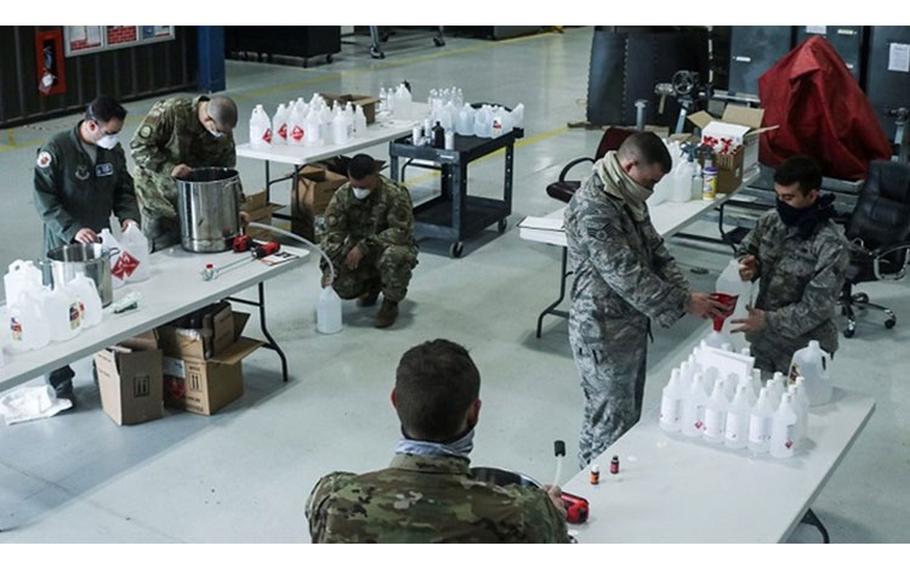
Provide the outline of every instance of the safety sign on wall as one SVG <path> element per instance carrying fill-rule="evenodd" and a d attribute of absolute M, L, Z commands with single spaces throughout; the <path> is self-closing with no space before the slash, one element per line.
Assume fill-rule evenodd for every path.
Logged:
<path fill-rule="evenodd" d="M 64 26 L 65 56 L 70 57 L 91 53 L 116 49 L 142 44 L 174 40 L 174 26 Z"/>

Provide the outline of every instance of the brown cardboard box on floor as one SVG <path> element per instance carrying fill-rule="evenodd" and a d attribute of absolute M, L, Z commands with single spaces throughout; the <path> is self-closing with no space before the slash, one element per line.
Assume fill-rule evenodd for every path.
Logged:
<path fill-rule="evenodd" d="M 269 203 L 266 198 L 266 192 L 263 191 L 258 193 L 247 196 L 242 208 L 247 214 L 250 222 L 268 225 L 272 225 L 272 218 L 274 213 L 282 209 L 281 205 L 273 203 Z M 245 233 L 254 239 L 261 240 L 274 240 L 276 234 L 264 229 L 249 227 Z"/>
<path fill-rule="evenodd" d="M 163 402 L 163 358 L 155 332 L 151 331 L 123 342 L 118 345 L 96 353 L 94 360 L 97 371 L 102 410 L 118 425 L 126 425 L 137 424 L 161 418 Z"/>
<path fill-rule="evenodd" d="M 159 345 L 166 355 L 185 358 L 206 359 L 217 355 L 233 344 L 237 337 L 231 304 L 225 301 L 210 305 L 189 315 L 178 319 L 158 329 Z M 199 327 L 190 327 L 190 321 L 199 319 Z"/>
<path fill-rule="evenodd" d="M 202 338 L 198 335 L 194 340 L 189 333 L 178 341 L 168 341 L 163 343 L 164 355 L 164 397 L 166 406 L 204 415 L 211 415 L 243 395 L 242 360 L 263 345 L 263 342 L 240 336 L 250 316 L 244 313 L 233 312 L 233 335 L 235 339 L 228 347 L 212 357 L 205 358 Z M 161 335 L 180 335 L 171 328 L 164 331 Z"/>

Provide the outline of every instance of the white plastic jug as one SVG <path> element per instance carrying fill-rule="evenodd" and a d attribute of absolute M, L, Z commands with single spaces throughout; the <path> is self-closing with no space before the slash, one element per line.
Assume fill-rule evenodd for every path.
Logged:
<path fill-rule="evenodd" d="M 774 416 L 769 450 L 771 455 L 776 458 L 788 458 L 793 456 L 797 443 L 796 431 L 797 427 L 798 417 L 794 408 L 792 399 L 790 394 L 786 392 L 783 396 L 780 406 Z"/>
<path fill-rule="evenodd" d="M 337 145 L 346 144 L 350 141 L 347 136 L 347 122 L 342 110 L 339 109 L 335 111 L 332 121 L 332 143 Z"/>
<path fill-rule="evenodd" d="M 362 137 L 366 136 L 367 130 L 367 121 L 362 106 L 356 105 L 354 114 L 353 127 L 355 137 Z"/>
<path fill-rule="evenodd" d="M 748 394 L 749 386 L 741 384 L 736 388 L 736 393 L 728 410 L 725 426 L 725 434 L 724 443 L 726 447 L 733 449 L 742 449 L 746 447 L 748 440 L 750 419 L 752 408 Z"/>
<path fill-rule="evenodd" d="M 520 103 L 511 111 L 513 126 L 520 129 L 524 127 L 524 112 L 525 108 L 523 104 L 524 103 Z"/>
<path fill-rule="evenodd" d="M 110 261 L 112 273 L 111 278 L 113 290 L 121 287 L 126 283 L 125 279 L 116 275 L 121 272 L 115 269 L 123 249 L 120 244 L 115 238 L 109 229 L 106 228 L 101 230 L 100 239 L 101 237 L 102 250 L 110 254 Z"/>
<path fill-rule="evenodd" d="M 682 161 L 672 172 L 664 177 L 670 177 L 671 189 L 669 197 L 669 202 L 680 203 L 691 201 L 691 181 L 694 174 L 694 162 Z"/>
<path fill-rule="evenodd" d="M 272 142 L 272 128 L 271 121 L 268 116 L 262 105 L 258 104 L 252 111 L 249 126 L 251 146 L 255 148 L 268 148 Z"/>
<path fill-rule="evenodd" d="M 833 394 L 833 385 L 830 378 L 831 355 L 821 349 L 819 342 L 811 339 L 808 346 L 795 352 L 792 359 L 789 372 L 789 380 L 795 383 L 796 377 L 801 376 L 805 378 L 806 393 L 812 406 L 829 403 Z"/>
<path fill-rule="evenodd" d="M 47 319 L 52 341 L 66 341 L 72 339 L 80 333 L 82 328 L 82 310 L 79 300 L 67 286 L 57 286 L 50 294 L 45 304 Z"/>
<path fill-rule="evenodd" d="M 693 377 L 692 385 L 683 404 L 682 433 L 687 436 L 692 437 L 697 437 L 702 435 L 704 428 L 705 408 L 708 402 L 703 375 L 697 372 Z"/>
<path fill-rule="evenodd" d="M 13 304 L 7 306 L 7 319 L 6 324 L 9 328 L 10 351 L 18 353 L 42 348 L 50 342 L 50 332 L 46 316 L 43 311 L 44 299 L 49 293 L 47 289 L 42 288 L 38 290 L 24 290 Z"/>
<path fill-rule="evenodd" d="M 81 314 L 82 322 L 82 326 L 86 328 L 92 327 L 100 323 L 102 319 L 103 311 L 102 303 L 94 281 L 83 274 L 79 273 L 71 280 L 66 285 L 69 291 L 74 295 L 78 302 Z"/>
<path fill-rule="evenodd" d="M 301 123 L 300 130 L 301 139 L 306 146 L 317 146 L 323 143 L 320 126 L 321 124 L 320 111 L 311 105 L 310 110 L 305 119 L 305 123 Z M 297 136 L 296 129 L 292 134 L 292 141 Z M 304 130 L 307 135 L 303 136 Z"/>
<path fill-rule="evenodd" d="M 20 260 L 16 260 L 9 265 L 7 274 L 4 275 L 4 283 L 6 302 L 7 307 L 13 305 L 19 298 L 22 293 L 29 290 L 38 291 L 42 286 L 43 280 L 42 271 L 35 265 L 33 261 Z"/>
<path fill-rule="evenodd" d="M 748 447 L 753 452 L 759 454 L 768 452 L 769 448 L 775 411 L 771 404 L 767 388 L 761 388 L 758 399 L 750 414 L 749 437 Z"/>
<path fill-rule="evenodd" d="M 739 275 L 739 260 L 731 259 L 719 276 L 715 285 L 715 292 L 728 295 L 737 298 L 732 314 L 724 320 L 721 331 L 731 337 L 730 341 L 735 350 L 739 351 L 747 345 L 744 334 L 740 333 L 732 334 L 730 329 L 736 326 L 731 321 L 746 318 L 748 314 L 747 308 L 752 290 L 752 283 L 743 281 Z"/>
<path fill-rule="evenodd" d="M 730 404 L 723 391 L 723 381 L 716 381 L 714 387 L 713 392 L 706 405 L 705 410 L 705 425 L 703 436 L 704 440 L 710 443 L 722 443 L 725 437 L 726 416 Z"/>
<path fill-rule="evenodd" d="M 130 254 L 135 260 L 135 268 L 127 275 L 126 282 L 138 282 L 143 281 L 149 278 L 151 273 L 150 268 L 150 246 L 147 238 L 136 224 L 130 224 L 121 236 L 120 243 L 122 250 Z"/>
<path fill-rule="evenodd" d="M 308 124 L 306 124 L 307 114 L 305 114 L 301 105 L 295 104 L 289 115 L 287 123 L 287 145 L 304 145 L 306 137 L 309 132 Z"/>
<path fill-rule="evenodd" d="M 317 332 L 325 334 L 332 334 L 340 332 L 342 328 L 342 306 L 340 298 L 332 287 L 328 286 L 321 291 L 317 306 Z"/>
<path fill-rule="evenodd" d="M 456 120 L 455 129 L 457 134 L 464 136 L 474 136 L 474 110 L 469 104 L 465 104 L 459 111 Z"/>
<path fill-rule="evenodd" d="M 679 369 L 673 369 L 669 382 L 664 388 L 662 392 L 662 396 L 659 419 L 659 425 L 664 431 L 671 432 L 677 432 L 681 429 L 682 405 L 687 393 L 681 387 L 679 381 Z"/>
<path fill-rule="evenodd" d="M 481 109 L 475 112 L 474 131 L 475 136 L 482 138 L 491 138 L 491 132 L 492 114 L 490 113 L 489 106 L 484 105 Z"/>
<path fill-rule="evenodd" d="M 290 116 L 290 112 L 286 106 L 282 103 L 279 105 L 273 118 L 273 128 L 274 130 L 272 143 L 276 145 L 286 145 L 288 142 L 288 123 Z"/>

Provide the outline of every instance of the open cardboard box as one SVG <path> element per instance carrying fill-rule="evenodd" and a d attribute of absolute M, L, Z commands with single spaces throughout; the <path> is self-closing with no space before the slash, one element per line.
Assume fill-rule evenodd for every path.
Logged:
<path fill-rule="evenodd" d="M 94 361 L 97 370 L 102 409 L 117 425 L 126 425 L 137 424 L 161 418 L 163 402 L 163 359 L 162 352 L 158 347 L 158 337 L 154 330 L 121 342 L 117 345 L 96 353 Z"/>
<path fill-rule="evenodd" d="M 343 105 L 350 101 L 352 105 L 360 105 L 363 109 L 367 124 L 374 124 L 376 117 L 377 106 L 379 102 L 379 98 L 369 95 L 348 94 L 326 93 L 319 93 L 321 97 L 325 100 L 330 108 L 335 100 Z"/>
<path fill-rule="evenodd" d="M 761 134 L 778 128 L 778 126 L 762 127 L 764 110 L 759 108 L 752 108 L 739 105 L 728 104 L 725 108 L 722 117 L 718 120 L 705 111 L 700 111 L 688 116 L 688 120 L 701 129 L 703 136 L 712 136 L 716 138 L 732 138 L 736 144 L 743 144 L 743 155 L 741 165 L 743 171 L 747 171 L 758 163 L 759 155 L 759 138 Z"/>
<path fill-rule="evenodd" d="M 232 311 L 233 324 L 232 335 L 235 341 L 216 355 L 206 358 L 202 337 L 193 338 L 189 335 L 180 336 L 169 330 L 162 333 L 162 337 L 169 335 L 177 341 L 163 341 L 164 357 L 164 399 L 167 406 L 209 416 L 243 395 L 242 360 L 262 346 L 264 342 L 240 336 L 251 315 Z"/>

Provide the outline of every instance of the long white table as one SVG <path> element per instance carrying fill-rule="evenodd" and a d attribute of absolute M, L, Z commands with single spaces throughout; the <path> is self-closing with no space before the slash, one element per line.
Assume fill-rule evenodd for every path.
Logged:
<path fill-rule="evenodd" d="M 588 471 L 581 471 L 565 484 L 564 490 L 588 498 L 590 505 L 590 517 L 586 524 L 574 526 L 580 542 L 613 543 L 769 543 L 786 541 L 794 529 L 807 515 L 827 538 L 826 531 L 809 508 L 864 428 L 875 408 L 873 398 L 836 388 L 832 403 L 811 409 L 807 440 L 792 458 L 781 460 L 768 456 L 752 457 L 745 451 L 735 452 L 677 435 L 668 435 L 659 428 L 656 409 L 644 415 L 641 421 L 592 462 L 599 464 L 602 472 L 599 486 L 590 485 Z M 618 476 L 609 475 L 609 462 L 613 455 L 620 456 L 620 472 Z"/>
<path fill-rule="evenodd" d="M 69 341 L 51 343 L 42 349 L 18 354 L 6 354 L 5 364 L 0 370 L 0 390 L 8 389 L 43 374 L 83 358 L 118 342 L 164 324 L 188 313 L 257 285 L 259 296 L 258 301 L 236 300 L 259 308 L 261 329 L 268 340 L 266 346 L 276 351 L 281 358 L 284 379 L 287 380 L 287 368 L 285 356 L 269 333 L 266 324 L 263 282 L 301 266 L 310 252 L 299 248 L 283 246 L 282 250 L 297 254 L 299 258 L 274 266 L 268 266 L 259 261 L 250 261 L 226 271 L 213 280 L 205 282 L 200 273 L 207 263 L 222 266 L 244 257 L 231 251 L 212 254 L 195 254 L 184 251 L 178 246 L 151 255 L 151 277 L 146 281 L 127 285 L 114 291 L 115 302 L 133 290 L 142 294 L 138 309 L 115 315 L 110 306 L 106 309 L 101 323 L 84 331 Z"/>
<path fill-rule="evenodd" d="M 667 239 L 679 233 L 682 229 L 710 211 L 722 208 L 735 194 L 758 178 L 760 172 L 754 171 L 747 176 L 736 190 L 727 194 L 719 194 L 714 201 L 694 200 L 682 203 L 663 202 L 655 206 L 648 206 L 652 223 L 659 234 Z M 562 254 L 559 297 L 539 314 L 537 322 L 536 337 L 541 338 L 543 319 L 547 314 L 567 318 L 568 312 L 556 309 L 565 298 L 566 280 L 569 275 L 567 263 L 567 239 L 562 221 L 566 206 L 545 215 L 544 219 L 552 221 L 552 226 L 547 229 L 533 228 L 533 218 L 526 219 L 519 224 L 519 237 L 524 240 L 558 246 L 563 248 Z"/>
<path fill-rule="evenodd" d="M 376 122 L 367 127 L 364 135 L 354 138 L 346 144 L 332 144 L 316 146 L 284 145 L 272 145 L 264 149 L 254 148 L 248 143 L 238 145 L 236 149 L 237 156 L 263 161 L 265 166 L 266 196 L 270 199 L 271 186 L 282 181 L 292 180 L 292 188 L 297 186 L 300 169 L 306 164 L 353 152 L 379 144 L 387 142 L 404 135 L 410 134 L 414 126 L 418 124 L 418 120 L 403 120 L 383 116 L 377 118 Z M 291 174 L 273 179 L 270 176 L 270 162 L 294 166 Z M 424 103 L 414 103 L 414 113 L 422 116 L 428 112 L 428 105 Z M 286 215 L 275 214 L 277 218 L 290 218 Z"/>

